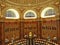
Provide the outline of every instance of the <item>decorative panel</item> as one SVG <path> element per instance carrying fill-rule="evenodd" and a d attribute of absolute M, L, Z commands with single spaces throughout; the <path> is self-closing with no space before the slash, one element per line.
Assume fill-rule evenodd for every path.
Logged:
<path fill-rule="evenodd" d="M 36 21 L 25 21 L 21 22 L 21 28 L 22 34 L 21 32 L 22 35 L 20 36 L 24 37 L 25 35 L 29 35 L 29 32 L 32 32 L 33 36 L 34 34 L 38 37 L 40 37 L 40 30 L 38 30 L 38 22 Z"/>
<path fill-rule="evenodd" d="M 52 38 L 57 37 L 57 32 L 58 34 L 57 30 L 58 32 L 57 21 L 55 20 L 50 20 L 48 21 L 42 21 L 42 37 L 44 38 L 51 37 Z"/>
<path fill-rule="evenodd" d="M 12 38 L 17 39 L 19 39 L 20 34 L 19 36 L 20 31 L 19 22 L 5 22 L 4 25 L 5 37 L 5 39 L 7 39 L 11 40 Z"/>

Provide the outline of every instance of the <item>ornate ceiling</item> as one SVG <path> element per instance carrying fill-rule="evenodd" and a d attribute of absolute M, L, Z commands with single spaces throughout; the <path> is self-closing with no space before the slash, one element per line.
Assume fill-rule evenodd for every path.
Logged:
<path fill-rule="evenodd" d="M 52 1 L 53 0 L 6 0 L 4 1 L 10 4 L 20 5 L 24 5 L 24 6 L 28 5 L 28 6 L 41 4 L 48 3 Z M 54 1 L 55 1 L 56 0 L 54 0 Z"/>

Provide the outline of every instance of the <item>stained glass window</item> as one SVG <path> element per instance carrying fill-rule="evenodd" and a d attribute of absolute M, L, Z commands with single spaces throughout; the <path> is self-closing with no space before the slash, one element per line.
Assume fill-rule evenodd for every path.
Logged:
<path fill-rule="evenodd" d="M 50 7 L 48 7 L 44 9 L 43 10 L 41 13 L 41 18 L 46 18 L 55 17 L 56 16 L 56 12 L 54 8 Z"/>
<path fill-rule="evenodd" d="M 24 16 L 27 17 L 35 17 L 35 14 L 33 12 L 29 12 Z"/>
<path fill-rule="evenodd" d="M 11 11 L 7 11 L 5 17 L 16 17 L 15 13 Z"/>
<path fill-rule="evenodd" d="M 55 11 L 52 9 L 48 9 L 50 10 L 47 10 L 45 14 L 46 16 L 51 15 L 55 15 Z"/>
<path fill-rule="evenodd" d="M 8 19 L 18 19 L 19 17 L 19 15 L 17 11 L 13 9 L 9 9 L 6 11 L 5 18 Z"/>
<path fill-rule="evenodd" d="M 33 19 L 37 18 L 37 16 L 35 12 L 31 10 L 27 10 L 29 11 L 26 11 L 24 15 L 24 19 Z"/>

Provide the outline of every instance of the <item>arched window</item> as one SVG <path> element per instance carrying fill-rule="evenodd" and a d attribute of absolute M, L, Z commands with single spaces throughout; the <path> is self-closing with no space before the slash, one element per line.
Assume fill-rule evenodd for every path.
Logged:
<path fill-rule="evenodd" d="M 24 19 L 33 19 L 37 18 L 37 17 L 36 13 L 32 10 L 29 10 L 25 12 L 24 15 Z"/>
<path fill-rule="evenodd" d="M 56 12 L 55 12 L 54 8 L 50 7 L 48 7 L 44 9 L 41 14 L 41 18 L 45 18 L 54 17 L 56 16 Z"/>
<path fill-rule="evenodd" d="M 17 11 L 13 9 L 9 9 L 6 11 L 5 18 L 8 19 L 18 19 L 19 17 L 19 15 Z"/>

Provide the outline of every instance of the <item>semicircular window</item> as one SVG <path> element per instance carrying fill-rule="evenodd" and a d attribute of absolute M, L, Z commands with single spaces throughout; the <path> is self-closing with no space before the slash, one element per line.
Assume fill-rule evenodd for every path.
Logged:
<path fill-rule="evenodd" d="M 56 12 L 55 12 L 54 8 L 50 7 L 45 8 L 42 12 L 41 15 L 42 19 L 43 18 L 55 17 L 56 16 Z"/>
<path fill-rule="evenodd" d="M 47 10 L 45 15 L 47 16 L 50 15 L 55 15 L 55 11 L 52 9 L 48 9 L 50 10 Z"/>
<path fill-rule="evenodd" d="M 37 16 L 35 12 L 31 10 L 27 10 L 29 11 L 26 11 L 24 15 L 24 19 L 33 19 L 37 18 Z"/>
<path fill-rule="evenodd" d="M 8 19 L 18 19 L 19 17 L 19 15 L 17 11 L 13 9 L 9 9 L 6 11 L 5 18 Z"/>
<path fill-rule="evenodd" d="M 15 13 L 11 11 L 7 11 L 5 16 L 8 17 L 16 17 Z"/>
<path fill-rule="evenodd" d="M 35 17 L 35 14 L 31 12 L 29 12 L 24 16 L 27 17 Z"/>

